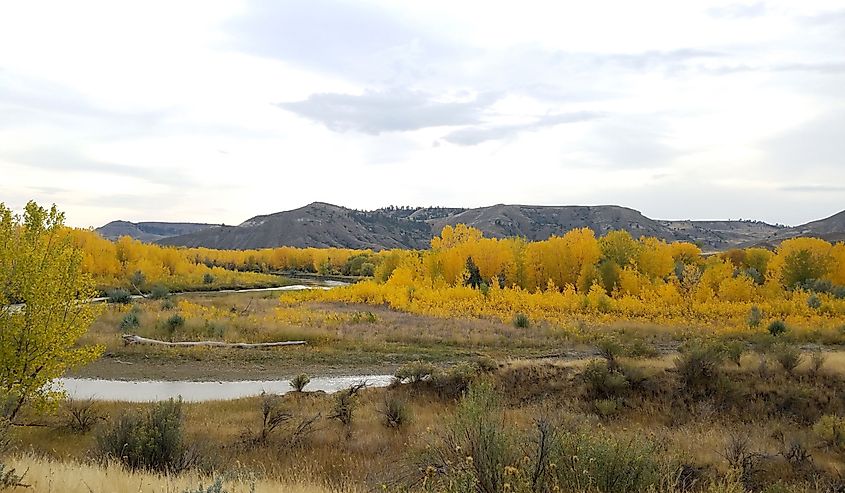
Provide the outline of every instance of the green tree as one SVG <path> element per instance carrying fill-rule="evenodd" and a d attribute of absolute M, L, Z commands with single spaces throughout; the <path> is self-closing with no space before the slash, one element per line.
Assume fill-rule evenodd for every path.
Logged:
<path fill-rule="evenodd" d="M 83 302 L 95 294 L 94 285 L 90 277 L 82 272 L 82 251 L 72 244 L 63 226 L 64 216 L 55 206 L 48 210 L 29 201 L 22 216 L 14 215 L 4 204 L 0 203 L 0 393 L 4 393 L 12 402 L 8 418 L 13 419 L 25 404 L 41 405 L 50 403 L 58 392 L 49 384 L 67 370 L 92 361 L 102 352 L 102 348 L 94 346 L 78 346 L 78 341 L 93 322 L 98 312 L 98 305 Z"/>
<path fill-rule="evenodd" d="M 483 281 L 479 269 L 473 260 L 472 257 L 468 257 L 466 261 L 466 278 L 464 284 L 471 287 L 475 289 L 480 287 Z"/>
<path fill-rule="evenodd" d="M 782 274 L 783 284 L 790 289 L 814 279 L 818 279 L 825 275 L 827 268 L 827 262 L 809 250 L 797 250 L 788 254 L 785 258 Z"/>

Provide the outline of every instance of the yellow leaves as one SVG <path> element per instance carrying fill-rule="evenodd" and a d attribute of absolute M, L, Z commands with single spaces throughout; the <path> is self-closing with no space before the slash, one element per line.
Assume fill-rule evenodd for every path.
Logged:
<path fill-rule="evenodd" d="M 449 225 L 445 226 L 441 232 L 440 237 L 434 237 L 431 241 L 431 246 L 433 250 L 446 249 L 455 247 L 464 243 L 476 242 L 482 238 L 482 232 L 475 228 L 470 227 L 464 224 L 459 224 L 453 227 Z"/>
<path fill-rule="evenodd" d="M 724 279 L 719 283 L 718 292 L 719 298 L 726 301 L 739 302 L 748 302 L 753 300 L 755 293 L 755 284 L 751 279 L 745 276 L 738 276 Z"/>
<path fill-rule="evenodd" d="M 557 286 L 576 285 L 584 267 L 594 265 L 598 260 L 601 254 L 598 243 L 592 230 L 585 228 L 571 230 L 562 237 L 554 236 L 545 241 L 529 243 L 526 247 L 529 283 L 529 289 L 544 286 L 550 278 Z"/>
<path fill-rule="evenodd" d="M 599 241 L 602 258 L 606 260 L 612 261 L 622 268 L 635 263 L 641 246 L 627 231 L 620 230 L 618 231 L 610 231 L 603 237 Z"/>
<path fill-rule="evenodd" d="M 746 276 L 728 277 L 721 280 L 715 292 L 705 283 L 698 283 L 686 299 L 682 296 L 677 283 L 657 280 L 652 283 L 631 267 L 622 270 L 619 292 L 610 297 L 599 284 L 593 284 L 586 293 L 579 293 L 570 283 L 561 290 L 550 279 L 545 290 L 533 292 L 516 287 L 492 288 L 485 294 L 480 290 L 462 286 L 430 286 L 421 279 L 404 278 L 402 282 L 379 283 L 367 281 L 336 289 L 284 295 L 283 300 L 290 299 L 352 303 L 386 304 L 397 310 L 438 317 L 490 317 L 510 324 L 515 313 L 525 313 L 532 321 L 543 322 L 559 327 L 571 327 L 579 321 L 594 323 L 607 323 L 620 320 L 644 321 L 672 325 L 707 324 L 728 331 L 748 330 L 746 320 L 752 306 L 757 306 L 770 317 L 788 318 L 793 325 L 808 327 L 835 327 L 845 315 L 845 301 L 823 296 L 825 313 L 810 311 L 806 305 L 806 295 L 795 295 L 785 300 L 783 292 L 771 291 L 779 297 L 768 299 L 761 293 L 773 288 L 758 287 Z"/>
<path fill-rule="evenodd" d="M 647 283 L 647 280 L 642 278 L 635 268 L 629 266 L 622 269 L 619 275 L 619 288 L 622 294 L 631 295 L 636 297 L 640 295 L 643 289 L 643 285 Z"/>
<path fill-rule="evenodd" d="M 824 240 L 813 238 L 796 238 L 783 241 L 777 249 L 777 253 L 769 264 L 769 277 L 780 281 L 785 287 L 792 288 L 809 280 L 824 279 L 829 277 L 831 269 L 835 264 L 832 245 Z"/>
<path fill-rule="evenodd" d="M 841 243 L 837 243 L 831 250 L 832 264 L 829 275 L 830 282 L 840 286 L 845 286 L 845 244 Z"/>
<path fill-rule="evenodd" d="M 642 247 L 637 258 L 637 263 L 639 271 L 651 279 L 666 279 L 673 272 L 674 266 L 673 252 L 671 247 L 663 241 L 655 238 L 641 238 Z"/>
<path fill-rule="evenodd" d="M 674 242 L 669 245 L 672 258 L 676 262 L 680 262 L 686 264 L 690 264 L 697 263 L 701 257 L 701 249 L 696 245 L 686 242 Z"/>
<path fill-rule="evenodd" d="M 12 414 L 17 413 L 23 403 L 51 398 L 54 394 L 47 385 L 69 369 L 91 361 L 103 350 L 99 347 L 78 347 L 77 342 L 90 326 L 102 306 L 83 302 L 95 294 L 92 279 L 82 271 L 84 255 L 72 242 L 72 238 L 62 224 L 63 215 L 54 208 L 47 210 L 30 201 L 22 218 L 12 217 L 4 205 L 0 205 L 0 286 L 4 286 L 0 301 L 0 391 L 17 399 Z M 25 303 L 21 310 L 11 311 L 2 306 L 10 302 Z"/>
<path fill-rule="evenodd" d="M 722 282 L 727 279 L 732 277 L 734 272 L 734 267 L 730 261 L 720 259 L 716 257 L 712 257 L 706 264 L 703 272 L 701 276 L 700 283 L 708 287 L 712 292 L 717 293 Z"/>

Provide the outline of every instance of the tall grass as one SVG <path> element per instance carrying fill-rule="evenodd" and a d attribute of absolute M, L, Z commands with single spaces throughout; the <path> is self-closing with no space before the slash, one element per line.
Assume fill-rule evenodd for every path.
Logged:
<path fill-rule="evenodd" d="M 196 490 L 199 485 L 208 485 L 214 481 L 211 477 L 195 472 L 190 472 L 178 475 L 164 475 L 139 471 L 134 472 L 128 471 L 116 463 L 108 463 L 104 465 L 71 461 L 57 461 L 29 455 L 19 455 L 9 459 L 10 465 L 18 469 L 27 471 L 25 482 L 31 487 L 18 489 L 22 493 L 88 493 L 95 492 L 132 493 L 178 493 L 184 491 Z M 227 493 L 276 493 L 280 492 L 299 493 L 354 493 L 358 490 L 351 486 L 337 487 L 331 488 L 325 485 L 282 481 L 270 479 L 255 479 L 251 473 L 226 475 L 222 485 Z"/>

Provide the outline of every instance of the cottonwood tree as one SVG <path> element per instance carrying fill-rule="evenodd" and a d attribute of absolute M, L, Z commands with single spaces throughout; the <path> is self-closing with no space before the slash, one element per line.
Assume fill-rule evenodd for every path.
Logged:
<path fill-rule="evenodd" d="M 58 394 L 51 382 L 69 369 L 87 363 L 99 356 L 103 348 L 95 346 L 79 346 L 78 341 L 91 325 L 98 312 L 97 306 L 85 301 L 96 293 L 91 278 L 82 271 L 83 253 L 72 242 L 63 224 L 65 216 L 54 207 L 48 210 L 30 201 L 20 217 L 0 202 L 0 391 L 8 400 L 7 417 L 13 420 L 25 404 L 44 405 L 54 401 Z"/>

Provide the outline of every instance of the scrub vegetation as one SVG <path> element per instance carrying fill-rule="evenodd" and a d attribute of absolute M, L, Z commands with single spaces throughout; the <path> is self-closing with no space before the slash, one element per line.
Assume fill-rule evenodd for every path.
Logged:
<path fill-rule="evenodd" d="M 89 232 L 64 228 L 60 212 L 30 204 L 21 218 L 0 206 L 0 377 L 3 416 L 0 422 L 0 489 L 27 491 L 155 491 L 194 492 L 299 491 L 576 492 L 836 492 L 845 489 L 845 352 L 840 348 L 845 336 L 845 245 L 804 238 L 786 240 L 775 251 L 753 248 L 704 257 L 695 245 L 634 238 L 621 231 L 597 238 L 587 229 L 546 240 L 488 239 L 466 226 L 447 227 L 427 251 L 349 251 L 337 249 L 274 249 L 238 252 L 167 248 L 122 239 L 111 243 Z M 130 403 L 69 400 L 48 382 L 65 374 L 112 378 L 217 379 L 276 378 L 290 382 L 293 392 L 227 401 Z M 282 270 L 373 277 L 348 286 L 303 292 L 215 293 L 212 289 L 228 285 L 260 285 Z M 303 339 L 307 345 L 268 349 L 185 348 L 123 345 L 126 333 L 166 341 L 270 342 Z M 363 375 L 384 372 L 396 375 L 389 388 L 370 388 L 364 380 L 333 394 L 309 390 L 310 378 L 329 374 Z M 107 291 L 108 303 L 89 303 L 98 291 Z M 213 292 L 173 294 L 187 288 Z"/>

